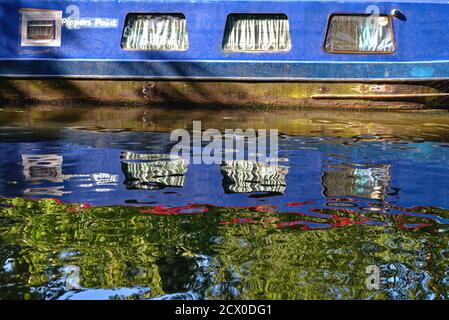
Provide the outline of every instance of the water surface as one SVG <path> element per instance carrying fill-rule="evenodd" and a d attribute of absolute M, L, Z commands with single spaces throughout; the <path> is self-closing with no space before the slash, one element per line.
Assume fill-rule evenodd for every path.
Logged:
<path fill-rule="evenodd" d="M 449 113 L 377 113 L 314 111 L 270 112 L 203 110 L 58 108 L 42 106 L 29 109 L 3 109 L 0 116 L 0 298 L 43 299 L 304 299 L 444 299 L 448 297 L 449 163 Z M 192 120 L 202 120 L 203 128 L 256 128 L 279 128 L 279 167 L 269 169 L 247 162 L 244 166 L 193 164 L 167 157 L 174 143 L 169 138 L 169 131 L 179 128 L 191 129 Z M 367 270 L 371 265 L 380 269 L 380 289 L 366 287 Z"/>

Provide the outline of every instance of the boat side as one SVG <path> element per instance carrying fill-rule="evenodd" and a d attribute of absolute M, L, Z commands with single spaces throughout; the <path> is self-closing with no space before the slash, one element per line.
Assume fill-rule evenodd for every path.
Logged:
<path fill-rule="evenodd" d="M 165 1 L 131 0 L 122 1 L 102 0 L 98 1 L 80 0 L 71 1 L 59 0 L 51 1 L 41 0 L 8 1 L 0 0 L 0 77 L 17 78 L 47 77 L 85 79 L 118 79 L 271 81 L 420 81 L 449 79 L 449 37 L 446 32 L 449 28 L 449 4 L 442 1 L 378 1 L 374 3 L 365 0 L 347 1 L 288 0 L 280 1 L 229 0 L 223 1 L 199 0 L 195 1 L 175 0 Z M 367 14 L 384 15 L 390 17 L 394 36 L 394 51 L 387 53 L 337 53 L 325 51 L 324 44 L 329 18 L 335 14 Z M 289 50 L 277 52 L 231 52 L 223 49 L 223 40 L 227 17 L 234 13 L 262 14 L 283 14 L 287 16 L 290 28 L 291 44 Z M 131 13 L 178 13 L 184 15 L 187 23 L 188 47 L 185 51 L 167 51 L 123 50 L 122 39 L 127 15 Z M 38 46 L 24 46 L 21 42 L 21 13 L 23 9 L 51 10 L 61 12 L 62 18 L 60 45 L 52 47 Z M 393 12 L 400 12 L 402 16 L 393 16 Z M 77 25 L 72 22 L 77 20 L 82 22 Z"/>

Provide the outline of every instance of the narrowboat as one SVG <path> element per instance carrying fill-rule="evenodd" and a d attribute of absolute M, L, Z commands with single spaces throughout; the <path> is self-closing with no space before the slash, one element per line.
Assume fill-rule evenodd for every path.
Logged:
<path fill-rule="evenodd" d="M 294 107 L 330 106 L 407 108 L 411 107 L 444 106 L 449 99 L 448 83 L 449 75 L 449 2 L 441 0 L 384 0 L 378 1 L 354 0 L 94 0 L 0 0 L 0 100 L 2 104 L 28 102 L 81 102 L 113 104 L 130 103 L 155 105 L 167 103 L 225 105 L 272 105 Z"/>

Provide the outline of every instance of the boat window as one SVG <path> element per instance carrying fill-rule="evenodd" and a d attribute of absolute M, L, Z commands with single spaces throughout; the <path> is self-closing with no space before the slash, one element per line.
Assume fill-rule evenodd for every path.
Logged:
<path fill-rule="evenodd" d="M 289 22 L 287 16 L 283 14 L 230 14 L 227 19 L 223 43 L 223 49 L 226 51 L 258 52 L 263 51 L 270 52 L 289 51 L 291 48 L 291 42 L 289 26 Z"/>
<path fill-rule="evenodd" d="M 20 9 L 21 17 L 21 46 L 48 46 L 57 47 L 61 45 L 61 39 L 62 11 L 31 9 Z"/>
<path fill-rule="evenodd" d="M 31 21 L 27 21 L 27 33 L 26 35 L 28 40 L 55 40 L 55 20 L 33 20 Z"/>
<path fill-rule="evenodd" d="M 332 53 L 392 53 L 395 49 L 394 38 L 392 28 L 392 22 L 389 16 L 385 15 L 332 15 L 329 20 L 325 43 L 325 50 Z"/>
<path fill-rule="evenodd" d="M 126 18 L 125 26 L 121 44 L 123 49 L 128 50 L 152 50 L 175 51 L 185 51 L 188 47 L 188 39 L 186 17 L 182 14 L 150 14 L 129 14 Z"/>

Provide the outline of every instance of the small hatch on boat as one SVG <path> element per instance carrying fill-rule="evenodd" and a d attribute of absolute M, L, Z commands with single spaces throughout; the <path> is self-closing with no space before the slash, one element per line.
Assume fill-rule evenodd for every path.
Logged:
<path fill-rule="evenodd" d="M 394 52 L 395 48 L 394 38 L 392 28 L 392 22 L 389 16 L 385 15 L 357 15 L 339 14 L 337 15 L 332 15 L 329 20 L 325 43 L 325 51 L 332 53 L 390 53 Z"/>
<path fill-rule="evenodd" d="M 56 33 L 55 35 L 56 28 L 54 20 L 35 20 L 31 21 L 27 21 L 27 40 L 46 40 L 51 41 L 55 39 Z"/>
<path fill-rule="evenodd" d="M 188 39 L 186 17 L 182 14 L 127 14 L 121 45 L 124 50 L 150 50 L 173 51 L 184 51 L 188 49 Z"/>
<path fill-rule="evenodd" d="M 288 17 L 284 14 L 230 14 L 227 19 L 223 43 L 223 50 L 228 51 L 259 52 L 262 51 L 270 52 L 289 51 L 291 48 L 291 42 Z"/>
<path fill-rule="evenodd" d="M 44 46 L 59 47 L 61 44 L 61 31 L 62 11 L 31 9 L 20 9 L 21 17 L 21 46 Z"/>

